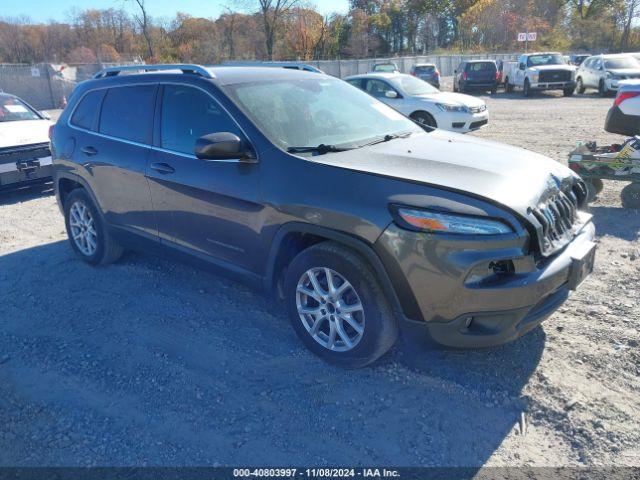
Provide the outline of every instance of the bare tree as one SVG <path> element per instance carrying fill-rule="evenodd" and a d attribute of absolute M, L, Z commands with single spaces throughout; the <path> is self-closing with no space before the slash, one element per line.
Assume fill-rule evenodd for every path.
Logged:
<path fill-rule="evenodd" d="M 143 36 L 147 45 L 148 56 L 151 60 L 154 57 L 153 44 L 150 32 L 150 19 L 146 7 L 146 0 L 133 0 L 138 6 L 140 10 L 140 15 L 134 15 L 136 20 L 141 27 Z"/>
<path fill-rule="evenodd" d="M 263 24 L 265 39 L 266 49 L 268 60 L 273 60 L 273 53 L 276 36 L 282 20 L 292 7 L 299 3 L 300 0 L 259 0 L 259 6 Z"/>
<path fill-rule="evenodd" d="M 626 14 L 625 23 L 620 43 L 620 50 L 623 51 L 628 48 L 629 40 L 631 33 L 634 18 L 640 15 L 640 0 L 626 0 Z"/>

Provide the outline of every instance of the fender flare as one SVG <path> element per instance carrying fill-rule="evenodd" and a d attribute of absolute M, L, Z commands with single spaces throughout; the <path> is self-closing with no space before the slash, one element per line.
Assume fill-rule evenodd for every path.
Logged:
<path fill-rule="evenodd" d="M 275 263 L 283 241 L 286 236 L 291 233 L 306 233 L 316 235 L 344 245 L 352 249 L 362 256 L 372 267 L 388 299 L 395 314 L 403 316 L 399 298 L 381 260 L 369 243 L 343 232 L 320 226 L 301 222 L 290 222 L 281 226 L 275 235 L 271 246 L 268 258 L 266 272 L 263 282 L 264 292 L 273 292 L 275 285 Z"/>
<path fill-rule="evenodd" d="M 63 210 L 64 208 L 60 194 L 59 185 L 61 180 L 69 180 L 81 185 L 87 192 L 94 204 L 98 209 L 102 210 L 96 196 L 86 180 L 79 175 L 74 173 L 66 172 L 63 173 L 57 172 L 54 178 L 54 188 L 56 196 L 60 209 Z"/>

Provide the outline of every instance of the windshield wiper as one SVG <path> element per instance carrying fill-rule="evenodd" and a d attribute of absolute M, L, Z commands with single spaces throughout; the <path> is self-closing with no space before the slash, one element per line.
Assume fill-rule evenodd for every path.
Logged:
<path fill-rule="evenodd" d="M 318 155 L 322 155 L 328 153 L 348 151 L 354 148 L 349 148 L 339 147 L 332 145 L 321 144 L 317 146 L 290 147 L 287 148 L 287 152 L 292 153 L 315 153 Z"/>
<path fill-rule="evenodd" d="M 359 146 L 359 148 L 370 146 L 400 138 L 406 138 L 410 136 L 413 132 L 403 132 L 405 133 L 392 134 L 388 134 L 381 138 L 379 138 L 373 141 Z"/>

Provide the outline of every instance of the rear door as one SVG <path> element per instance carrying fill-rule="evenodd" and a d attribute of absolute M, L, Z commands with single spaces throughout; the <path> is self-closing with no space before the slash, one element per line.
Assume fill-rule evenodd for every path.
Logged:
<path fill-rule="evenodd" d="M 71 123 L 82 132 L 78 135 L 74 154 L 76 162 L 84 167 L 89 174 L 91 186 L 108 223 L 141 235 L 157 238 L 157 229 L 151 204 L 149 188 L 145 175 L 146 166 L 151 150 L 152 126 L 157 85 L 153 84 L 117 86 L 88 92 L 84 97 L 102 102 L 99 116 L 94 120 L 91 108 L 83 113 L 81 101 L 72 118 Z"/>
<path fill-rule="evenodd" d="M 157 123 L 157 139 L 147 173 L 149 179 L 154 207 L 157 215 L 161 240 L 193 254 L 239 266 L 248 270 L 255 270 L 256 264 L 251 253 L 258 241 L 261 210 L 259 187 L 259 164 L 242 163 L 239 159 L 223 160 L 200 160 L 194 154 L 195 143 L 199 137 L 216 132 L 230 132 L 248 140 L 239 126 L 212 94 L 194 86 L 183 84 L 166 84 L 161 87 Z"/>

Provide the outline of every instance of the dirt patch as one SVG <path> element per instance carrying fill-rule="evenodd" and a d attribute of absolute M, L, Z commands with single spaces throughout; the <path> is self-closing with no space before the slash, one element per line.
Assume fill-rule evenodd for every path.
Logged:
<path fill-rule="evenodd" d="M 372 368 L 348 372 L 325 365 L 301 346 L 281 311 L 250 290 L 232 282 L 177 263 L 140 254 L 129 254 L 119 264 L 95 270 L 77 261 L 66 243 L 62 218 L 49 191 L 31 191 L 3 196 L 0 202 L 0 406 L 0 465 L 397 465 L 401 466 L 446 465 L 640 465 L 640 364 L 638 355 L 640 310 L 640 211 L 621 209 L 619 195 L 622 185 L 605 181 L 605 189 L 593 208 L 600 243 L 594 272 L 564 306 L 541 327 L 508 346 L 482 351 L 425 351 L 408 355 L 405 348 L 397 348 Z M 588 96 L 565 98 L 552 93 L 525 100 L 517 94 L 486 97 L 491 111 L 491 124 L 475 135 L 529 148 L 564 162 L 577 140 L 614 141 L 619 138 L 603 132 L 604 118 L 612 100 Z"/>

